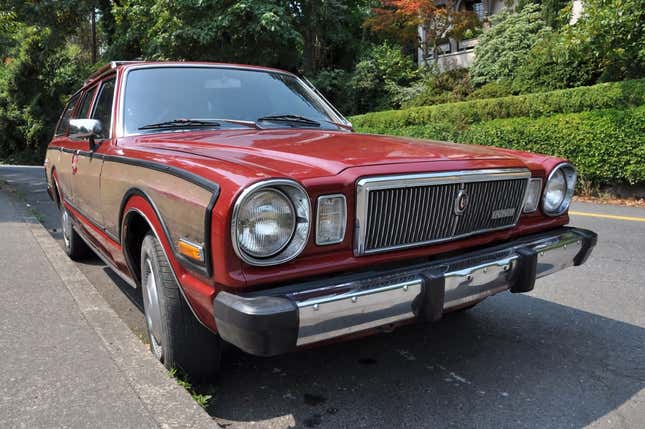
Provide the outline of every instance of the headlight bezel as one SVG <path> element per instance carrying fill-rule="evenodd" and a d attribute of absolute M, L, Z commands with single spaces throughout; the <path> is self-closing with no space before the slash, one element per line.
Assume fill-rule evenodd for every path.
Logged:
<path fill-rule="evenodd" d="M 309 196 L 305 189 L 298 182 L 288 179 L 270 179 L 257 182 L 243 190 L 236 200 L 233 209 L 230 227 L 232 246 L 236 255 L 247 264 L 255 266 L 271 266 L 289 262 L 298 256 L 304 249 L 308 243 L 311 229 L 311 204 Z M 240 245 L 238 237 L 238 225 L 240 210 L 247 201 L 258 192 L 272 190 L 286 196 L 294 210 L 295 226 L 287 243 L 279 250 L 268 256 L 262 257 L 253 256 L 244 250 Z"/>
<path fill-rule="evenodd" d="M 541 209 L 544 214 L 550 217 L 556 217 L 562 215 L 569 209 L 575 189 L 577 178 L 577 173 L 575 168 L 572 164 L 564 162 L 559 164 L 551 170 L 545 181 L 541 201 Z M 546 200 L 550 182 L 558 172 L 561 172 L 564 178 L 566 188 L 563 199 L 559 204 L 556 210 L 548 210 Z"/>

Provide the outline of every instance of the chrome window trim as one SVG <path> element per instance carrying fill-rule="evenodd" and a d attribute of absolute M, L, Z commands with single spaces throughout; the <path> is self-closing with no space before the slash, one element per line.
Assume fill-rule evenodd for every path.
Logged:
<path fill-rule="evenodd" d="M 332 194 L 322 195 L 318 197 L 316 207 L 316 230 L 315 241 L 316 245 L 321 246 L 325 246 L 330 245 L 337 244 L 341 243 L 344 239 L 346 235 L 347 231 L 347 200 L 345 195 L 340 193 L 336 194 Z M 319 222 L 320 206 L 321 200 L 331 198 L 342 198 L 345 207 L 343 232 L 342 236 L 339 240 L 331 242 L 321 243 L 319 241 Z"/>
<path fill-rule="evenodd" d="M 356 209 L 354 231 L 354 252 L 355 256 L 380 253 L 396 250 L 404 249 L 451 241 L 486 232 L 491 232 L 515 227 L 523 210 L 523 205 L 526 199 L 527 185 L 522 203 L 512 224 L 497 228 L 479 230 L 460 235 L 451 236 L 446 238 L 406 244 L 371 250 L 365 250 L 367 213 L 369 198 L 369 192 L 373 190 L 396 189 L 410 187 L 425 186 L 460 183 L 461 184 L 499 180 L 524 179 L 528 182 L 531 177 L 531 172 L 525 168 L 503 168 L 499 169 L 469 170 L 380 176 L 362 178 L 357 181 L 356 190 Z M 453 228 L 457 227 L 457 221 L 455 221 Z"/>
<path fill-rule="evenodd" d="M 117 84 L 118 80 L 115 72 L 114 74 L 112 68 L 105 73 L 101 75 L 101 80 L 96 79 L 98 82 L 98 91 L 95 97 L 90 114 L 90 118 L 93 118 L 96 107 L 96 103 L 102 92 L 104 86 L 109 80 L 114 80 L 114 92 L 112 97 L 112 101 L 110 110 L 112 118 L 111 119 L 110 129 L 108 131 L 109 134 L 107 138 L 99 139 L 100 141 L 111 140 L 113 137 L 113 132 L 115 115 L 114 109 L 117 96 L 116 89 L 117 91 Z"/>
<path fill-rule="evenodd" d="M 263 267 L 276 265 L 288 262 L 299 256 L 308 244 L 311 231 L 311 200 L 305 188 L 297 182 L 289 179 L 269 179 L 255 183 L 244 189 L 240 195 L 236 198 L 233 208 L 230 226 L 230 235 L 233 249 L 236 255 L 243 261 L 250 265 Z M 277 253 L 271 256 L 264 258 L 258 258 L 246 253 L 240 248 L 237 236 L 237 220 L 242 202 L 249 196 L 260 189 L 267 188 L 273 188 L 283 192 L 279 187 L 284 186 L 292 187 L 303 193 L 307 200 L 307 206 L 306 206 L 308 218 L 304 220 L 308 225 L 304 240 L 296 250 L 292 254 L 287 257 L 279 257 L 282 253 L 291 246 L 299 222 L 296 206 L 287 193 L 287 197 L 291 202 L 294 207 L 294 213 L 296 217 L 296 223 L 291 237 L 286 246 Z"/>
<path fill-rule="evenodd" d="M 322 103 L 327 107 L 338 123 L 347 124 L 350 122 L 343 117 L 331 103 L 316 93 L 303 79 L 292 73 L 276 69 L 269 69 L 227 64 L 171 63 L 142 63 L 144 64 L 125 65 L 122 74 L 120 84 L 118 88 L 118 109 L 116 119 L 116 137 L 118 138 L 142 135 L 146 133 L 126 133 L 124 128 L 125 118 L 124 104 L 126 87 L 129 73 L 136 70 L 160 68 L 208 68 L 225 69 L 242 70 L 254 72 L 274 73 L 281 74 L 293 77 L 299 81 L 308 92 L 316 97 L 321 99 Z M 163 132 L 178 132 L 176 129 Z"/>

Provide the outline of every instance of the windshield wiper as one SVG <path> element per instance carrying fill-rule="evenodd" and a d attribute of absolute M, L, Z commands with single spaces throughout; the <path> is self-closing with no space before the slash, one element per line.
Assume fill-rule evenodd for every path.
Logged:
<path fill-rule="evenodd" d="M 140 130 L 171 128 L 201 127 L 217 127 L 222 124 L 218 121 L 211 120 L 193 119 L 173 119 L 175 120 L 161 122 L 157 123 L 150 124 L 137 128 Z"/>
<path fill-rule="evenodd" d="M 320 122 L 314 120 L 303 116 L 298 115 L 284 114 L 279 115 L 269 115 L 258 118 L 256 122 L 268 121 L 279 122 L 288 122 L 294 124 L 299 124 L 316 127 L 320 127 L 321 126 Z"/>

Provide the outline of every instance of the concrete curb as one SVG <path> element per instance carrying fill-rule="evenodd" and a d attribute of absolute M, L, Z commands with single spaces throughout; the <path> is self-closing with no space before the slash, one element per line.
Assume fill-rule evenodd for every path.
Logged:
<path fill-rule="evenodd" d="M 74 263 L 70 260 L 57 243 L 39 222 L 29 219 L 30 230 L 52 266 L 75 301 L 82 315 L 101 340 L 105 348 L 151 416 L 163 428 L 210 428 L 215 426 L 215 422 L 191 397 L 185 389 L 180 386 L 171 378 L 166 370 L 154 357 L 118 316 Z"/>

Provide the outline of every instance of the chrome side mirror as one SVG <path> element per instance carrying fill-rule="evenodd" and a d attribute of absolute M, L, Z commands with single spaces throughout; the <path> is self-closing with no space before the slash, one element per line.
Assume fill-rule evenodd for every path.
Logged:
<path fill-rule="evenodd" d="M 69 138 L 76 140 L 83 140 L 87 139 L 92 141 L 101 134 L 102 130 L 102 125 L 100 121 L 96 119 L 69 119 Z"/>

